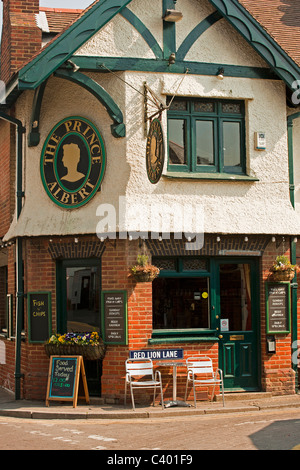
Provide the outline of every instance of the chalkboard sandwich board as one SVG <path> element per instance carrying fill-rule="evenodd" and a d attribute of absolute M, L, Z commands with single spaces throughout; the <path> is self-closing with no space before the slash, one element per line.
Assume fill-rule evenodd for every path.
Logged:
<path fill-rule="evenodd" d="M 29 343 L 44 343 L 51 335 L 51 292 L 30 292 L 27 294 L 28 300 L 28 312 L 29 334 Z"/>
<path fill-rule="evenodd" d="M 290 332 L 290 282 L 279 282 L 277 283 L 266 283 L 266 302 L 267 324 L 267 334 L 286 334 Z"/>
<path fill-rule="evenodd" d="M 85 398 L 86 402 L 89 403 L 89 397 L 84 365 L 82 356 L 50 356 L 50 360 L 48 380 L 46 402 L 46 406 L 49 406 L 49 400 L 60 401 L 69 401 L 73 402 L 73 407 L 77 406 L 80 377 L 81 376 L 85 397 L 78 397 L 81 398 Z"/>

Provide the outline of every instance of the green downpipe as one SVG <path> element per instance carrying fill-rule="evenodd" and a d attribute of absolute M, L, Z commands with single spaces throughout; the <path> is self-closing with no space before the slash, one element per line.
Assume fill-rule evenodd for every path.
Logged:
<path fill-rule="evenodd" d="M 16 306 L 16 329 L 15 352 L 15 399 L 20 401 L 21 395 L 21 380 L 22 376 L 21 369 L 21 341 L 22 323 L 24 312 L 24 306 L 23 302 L 24 298 L 23 279 L 23 267 L 22 244 L 22 238 L 18 237 L 16 240 Z M 21 121 L 6 114 L 7 113 L 0 112 L 0 118 L 9 122 L 17 127 L 17 167 L 16 190 L 16 194 L 17 200 L 16 204 L 17 208 L 17 219 L 19 219 L 22 208 L 22 200 L 24 196 L 22 185 L 22 181 L 23 177 L 22 173 L 23 151 L 23 134 L 25 133 L 25 129 Z"/>
<path fill-rule="evenodd" d="M 293 153 L 293 124 L 294 120 L 300 117 L 300 112 L 291 115 L 287 117 L 288 137 L 288 149 L 289 171 L 289 179 L 290 201 L 294 209 L 295 207 L 295 191 L 294 176 Z M 297 280 L 297 276 L 295 275 L 293 282 L 291 285 L 292 289 L 291 299 L 292 303 L 292 345 L 296 345 L 296 347 L 292 347 L 292 356 L 297 349 L 297 286 L 298 288 Z M 296 265 L 296 242 L 291 239 L 290 245 L 291 263 Z M 298 391 L 298 369 L 297 364 L 292 362 L 292 367 L 295 373 L 295 384 L 296 394 Z"/>

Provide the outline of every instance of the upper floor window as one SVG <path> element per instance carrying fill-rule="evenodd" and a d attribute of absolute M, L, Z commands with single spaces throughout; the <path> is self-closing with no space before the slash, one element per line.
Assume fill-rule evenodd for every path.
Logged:
<path fill-rule="evenodd" d="M 242 175 L 246 173 L 245 130 L 245 108 L 244 101 L 176 98 L 172 101 L 168 115 L 168 132 L 169 150 L 168 171 L 218 173 L 230 173 Z"/>

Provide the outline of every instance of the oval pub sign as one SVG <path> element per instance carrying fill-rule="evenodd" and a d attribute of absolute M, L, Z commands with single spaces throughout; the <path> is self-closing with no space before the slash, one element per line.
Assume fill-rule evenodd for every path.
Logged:
<path fill-rule="evenodd" d="M 46 140 L 42 151 L 41 162 L 41 174 L 44 187 L 48 195 L 55 203 L 64 208 L 71 209 L 79 207 L 87 203 L 95 194 L 99 188 L 104 175 L 106 160 L 104 144 L 101 135 L 94 125 L 86 119 L 79 117 L 69 117 L 58 123 L 52 130 Z"/>

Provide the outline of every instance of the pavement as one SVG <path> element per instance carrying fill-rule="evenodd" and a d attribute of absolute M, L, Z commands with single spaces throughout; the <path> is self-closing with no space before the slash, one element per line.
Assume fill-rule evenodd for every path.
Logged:
<path fill-rule="evenodd" d="M 102 398 L 90 398 L 90 403 L 88 404 L 83 400 L 78 400 L 77 406 L 73 407 L 73 402 L 62 402 L 50 401 L 48 407 L 44 401 L 15 400 L 14 393 L 0 387 L 0 416 L 6 416 L 30 419 L 109 419 L 113 420 L 122 419 L 130 419 L 161 418 L 192 415 L 251 412 L 255 411 L 260 412 L 268 410 L 283 409 L 291 409 L 300 408 L 300 395 L 296 394 L 292 395 L 276 396 L 264 392 L 256 393 L 251 393 L 225 394 L 225 407 L 223 407 L 222 401 L 219 396 L 216 401 L 212 402 L 208 401 L 197 401 L 197 407 L 191 406 L 172 406 L 162 409 L 161 405 L 151 406 L 136 405 L 136 409 L 134 412 L 128 398 L 127 407 L 122 404 L 105 404 Z"/>

